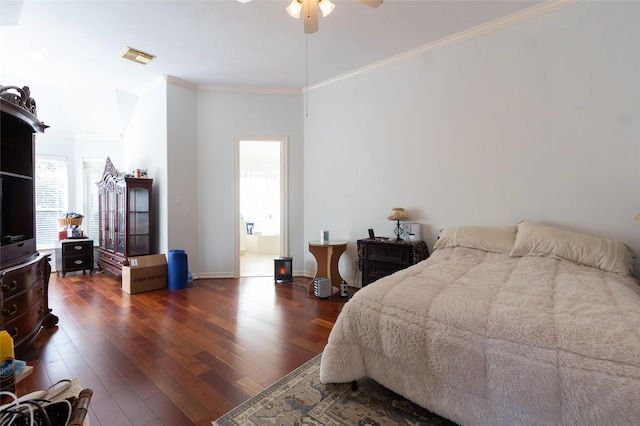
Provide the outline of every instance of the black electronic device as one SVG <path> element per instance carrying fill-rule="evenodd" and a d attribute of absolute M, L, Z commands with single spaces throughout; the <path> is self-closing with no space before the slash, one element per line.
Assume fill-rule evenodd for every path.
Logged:
<path fill-rule="evenodd" d="M 369 238 L 374 239 L 375 237 L 374 230 L 372 229 L 368 229 Z"/>

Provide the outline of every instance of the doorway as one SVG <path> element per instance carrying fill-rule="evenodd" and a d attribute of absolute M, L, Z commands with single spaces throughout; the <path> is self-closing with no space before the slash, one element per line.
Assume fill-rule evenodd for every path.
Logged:
<path fill-rule="evenodd" d="M 288 250 L 287 246 L 286 187 L 286 138 L 236 138 L 236 218 L 237 219 L 235 277 L 247 277 L 274 276 L 274 258 L 284 255 Z"/>

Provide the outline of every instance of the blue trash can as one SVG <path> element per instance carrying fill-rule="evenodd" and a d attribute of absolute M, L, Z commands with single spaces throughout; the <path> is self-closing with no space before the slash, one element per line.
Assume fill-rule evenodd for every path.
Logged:
<path fill-rule="evenodd" d="M 171 290 L 177 290 L 186 288 L 188 281 L 188 260 L 186 252 L 183 250 L 170 250 L 168 256 L 168 288 Z"/>

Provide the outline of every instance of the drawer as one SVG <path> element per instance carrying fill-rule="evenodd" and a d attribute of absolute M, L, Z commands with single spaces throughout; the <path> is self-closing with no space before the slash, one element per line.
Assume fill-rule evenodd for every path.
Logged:
<path fill-rule="evenodd" d="M 41 263 L 38 261 L 34 261 L 25 266 L 5 271 L 5 272 L 0 281 L 0 289 L 2 293 L 2 299 L 5 300 L 10 297 L 26 290 L 31 287 L 42 277 L 43 273 Z"/>
<path fill-rule="evenodd" d="M 125 259 L 123 257 L 117 256 L 106 251 L 100 250 L 98 254 L 98 263 L 99 267 L 108 271 L 118 276 L 122 276 L 122 266 Z"/>
<path fill-rule="evenodd" d="M 98 254 L 98 259 L 101 261 L 107 262 L 115 265 L 119 265 L 121 267 L 125 259 L 124 257 L 108 251 L 104 251 L 100 250 Z"/>
<path fill-rule="evenodd" d="M 35 305 L 29 310 L 22 315 L 6 323 L 2 324 L 2 329 L 6 329 L 13 338 L 14 342 L 14 346 L 18 346 L 20 344 L 26 339 L 34 334 L 39 330 L 38 326 L 44 315 L 46 309 L 42 298 L 41 302 Z"/>
<path fill-rule="evenodd" d="M 64 270 L 81 269 L 88 269 L 93 267 L 92 256 L 90 255 L 86 255 L 84 256 L 76 256 L 66 257 L 63 259 L 64 265 Z"/>
<path fill-rule="evenodd" d="M 64 255 L 68 255 L 70 256 L 75 255 L 79 255 L 90 254 L 93 249 L 93 240 L 86 240 L 88 241 L 66 242 L 62 244 L 62 251 Z"/>
<path fill-rule="evenodd" d="M 372 260 L 388 262 L 398 262 L 407 265 L 411 264 L 412 258 L 412 251 L 410 246 L 387 244 L 375 245 L 371 244 L 366 246 L 365 251 L 365 258 L 368 260 Z"/>
<path fill-rule="evenodd" d="M 407 267 L 405 265 L 397 263 L 377 262 L 364 262 L 363 268 L 366 275 L 370 277 L 374 277 L 378 279 L 383 277 L 394 273 Z"/>
<path fill-rule="evenodd" d="M 34 305 L 41 302 L 41 300 L 44 294 L 44 287 L 42 283 L 24 292 L 2 301 L 0 313 L 2 319 L 2 323 L 8 322 L 16 318 L 20 315 L 24 313 Z"/>

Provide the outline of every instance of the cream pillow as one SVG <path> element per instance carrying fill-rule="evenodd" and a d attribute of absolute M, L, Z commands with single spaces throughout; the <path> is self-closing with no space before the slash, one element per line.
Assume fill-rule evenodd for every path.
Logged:
<path fill-rule="evenodd" d="M 441 231 L 439 238 L 434 245 L 434 249 L 448 247 L 465 247 L 478 249 L 491 252 L 509 254 L 513 248 L 516 237 L 517 226 L 503 227 L 491 227 L 465 226 L 463 227 L 456 227 L 446 228 Z"/>
<path fill-rule="evenodd" d="M 636 256 L 626 245 L 620 242 L 568 231 L 528 221 L 523 221 L 518 224 L 515 244 L 510 254 L 512 256 L 544 256 L 567 260 L 608 271 L 629 275 L 633 273 L 633 264 L 632 257 Z"/>

